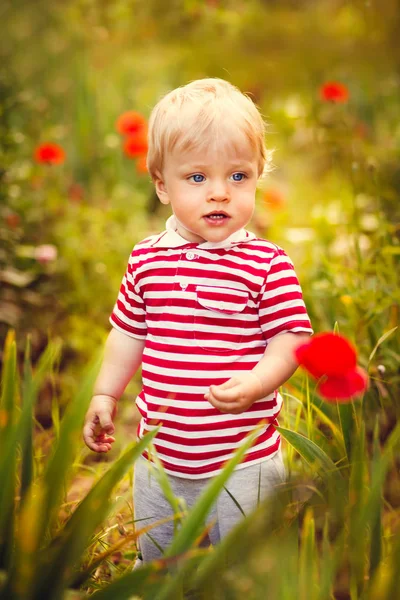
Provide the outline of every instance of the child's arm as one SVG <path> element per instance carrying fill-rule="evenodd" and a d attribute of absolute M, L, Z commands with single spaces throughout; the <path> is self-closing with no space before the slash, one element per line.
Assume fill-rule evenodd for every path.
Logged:
<path fill-rule="evenodd" d="M 97 452 L 108 452 L 115 439 L 109 435 L 114 432 L 113 419 L 116 413 L 117 402 L 131 379 L 141 364 L 145 341 L 127 335 L 113 328 L 106 341 L 103 361 L 94 388 L 94 393 L 88 410 L 86 414 L 83 435 L 84 441 L 89 448 Z"/>
<path fill-rule="evenodd" d="M 298 367 L 294 354 L 295 348 L 309 338 L 309 333 L 292 333 L 288 332 L 276 336 L 269 343 L 263 357 L 257 365 L 250 371 L 239 373 L 220 386 L 210 386 L 210 392 L 204 396 L 213 406 L 222 412 L 238 414 L 244 412 L 257 400 L 270 394 L 288 380 Z"/>

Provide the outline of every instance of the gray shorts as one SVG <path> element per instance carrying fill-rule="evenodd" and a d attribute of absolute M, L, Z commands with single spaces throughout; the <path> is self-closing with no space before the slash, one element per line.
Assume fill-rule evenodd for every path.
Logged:
<path fill-rule="evenodd" d="M 286 473 L 280 448 L 276 454 L 260 463 L 239 469 L 232 474 L 225 487 L 229 490 L 230 494 L 225 489 L 221 492 L 207 518 L 207 524 L 215 520 L 214 524 L 205 543 L 216 545 L 242 518 L 256 508 L 257 504 L 273 492 L 275 486 L 282 483 L 286 480 Z M 134 488 L 133 492 L 134 512 L 137 530 L 151 523 L 173 515 L 173 510 L 164 495 L 148 461 L 141 456 L 134 465 Z M 170 545 L 174 534 L 174 521 L 159 525 L 146 534 L 140 536 L 138 542 L 144 563 L 160 557 L 162 553 L 152 539 L 164 550 Z M 167 475 L 175 496 L 185 500 L 188 508 L 193 506 L 205 487 L 210 483 L 210 478 L 190 479 Z M 231 495 L 235 498 L 242 510 L 238 508 Z M 136 566 L 140 566 L 140 562 Z"/>

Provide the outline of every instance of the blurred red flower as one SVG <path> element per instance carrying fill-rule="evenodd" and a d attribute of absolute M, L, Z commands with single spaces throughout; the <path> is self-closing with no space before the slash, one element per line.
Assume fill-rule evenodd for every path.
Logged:
<path fill-rule="evenodd" d="M 147 153 L 148 148 L 147 133 L 144 131 L 140 131 L 137 135 L 133 135 L 126 138 L 123 148 L 126 155 L 130 158 L 137 158 Z"/>
<path fill-rule="evenodd" d="M 348 372 L 344 375 L 340 377 L 327 377 L 325 381 L 321 381 L 318 385 L 318 390 L 322 396 L 328 399 L 346 400 L 363 392 L 368 386 L 368 377 L 365 371 L 362 368 L 358 367 L 357 368 Z"/>
<path fill-rule="evenodd" d="M 144 116 L 139 113 L 135 111 L 127 111 L 119 116 L 116 122 L 116 128 L 119 133 L 123 135 L 130 135 L 146 129 L 146 120 Z"/>
<path fill-rule="evenodd" d="M 5 221 L 8 226 L 12 229 L 16 229 L 20 224 L 21 220 L 20 216 L 17 213 L 11 212 L 5 216 Z"/>
<path fill-rule="evenodd" d="M 262 197 L 263 201 L 267 207 L 273 210 L 279 210 L 285 208 L 286 200 L 285 196 L 281 190 L 277 188 L 269 188 L 264 191 Z"/>
<path fill-rule="evenodd" d="M 65 153 L 62 147 L 54 143 L 48 142 L 40 145 L 35 149 L 34 154 L 34 158 L 38 163 L 57 164 L 62 164 L 65 160 Z"/>
<path fill-rule="evenodd" d="M 352 345 L 345 337 L 330 332 L 326 332 L 311 336 L 310 340 L 300 346 L 296 350 L 296 356 L 300 364 L 316 378 L 320 378 L 324 375 L 336 377 L 344 375 L 350 370 L 355 368 L 357 363 L 357 356 L 355 348 Z"/>
<path fill-rule="evenodd" d="M 348 101 L 349 97 L 349 91 L 347 87 L 343 84 L 339 82 L 327 82 L 321 86 L 320 91 L 320 95 L 323 101 L 329 101 L 339 103 L 344 103 Z"/>
<path fill-rule="evenodd" d="M 295 350 L 296 360 L 316 379 L 321 380 L 318 384 L 318 390 L 326 399 L 348 399 L 363 392 L 368 386 L 368 377 L 364 370 L 357 366 L 357 352 L 353 345 L 345 337 L 328 332 L 315 335 Z"/>

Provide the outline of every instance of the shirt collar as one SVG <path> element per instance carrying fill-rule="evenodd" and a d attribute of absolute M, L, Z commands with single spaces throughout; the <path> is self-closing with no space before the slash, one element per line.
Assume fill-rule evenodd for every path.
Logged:
<path fill-rule="evenodd" d="M 168 248 L 172 248 L 189 245 L 207 249 L 222 249 L 229 248 L 235 245 L 253 240 L 257 237 L 255 234 L 244 229 L 241 229 L 230 236 L 226 239 L 220 242 L 207 242 L 199 243 L 191 242 L 182 237 L 176 230 L 176 220 L 174 215 L 171 215 L 166 222 L 166 230 L 160 234 L 152 245 L 152 247 Z"/>

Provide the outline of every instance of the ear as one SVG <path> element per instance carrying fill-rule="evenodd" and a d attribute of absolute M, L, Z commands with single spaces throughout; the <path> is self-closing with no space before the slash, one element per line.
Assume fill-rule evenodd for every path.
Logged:
<path fill-rule="evenodd" d="M 162 204 L 169 204 L 170 201 L 168 195 L 165 183 L 165 181 L 162 175 L 159 171 L 156 171 L 153 180 L 155 186 L 155 190 L 158 197 Z"/>

